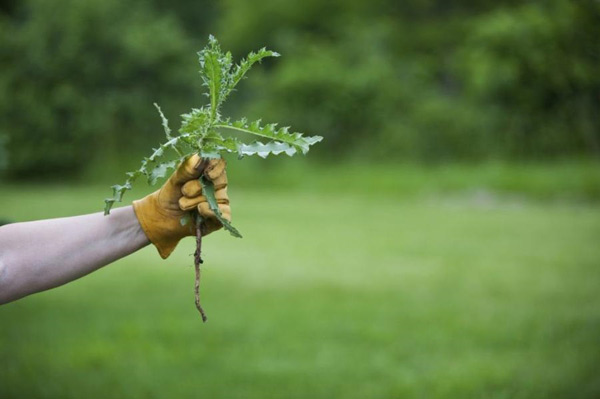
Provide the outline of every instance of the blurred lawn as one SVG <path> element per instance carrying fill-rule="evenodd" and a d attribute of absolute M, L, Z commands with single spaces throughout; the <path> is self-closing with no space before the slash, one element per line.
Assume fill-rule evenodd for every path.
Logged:
<path fill-rule="evenodd" d="M 327 184 L 327 176 L 315 179 L 313 187 L 282 188 L 271 191 L 231 187 L 235 224 L 246 237 L 240 241 L 220 232 L 206 239 L 202 293 L 209 320 L 204 326 L 193 305 L 193 239 L 186 239 L 170 259 L 161 261 L 151 246 L 73 284 L 0 307 L 0 398 L 332 398 L 596 398 L 600 396 L 600 246 L 600 208 L 594 201 L 583 203 L 530 200 L 525 197 L 501 197 L 488 193 L 403 196 L 390 189 L 382 193 L 360 180 L 341 192 Z M 0 217 L 27 220 L 98 211 L 107 192 L 104 186 L 9 186 L 0 186 Z M 403 174 L 394 176 L 398 182 L 405 181 Z"/>
<path fill-rule="evenodd" d="M 271 157 L 268 162 L 254 158 L 244 158 L 241 162 L 229 155 L 228 169 L 232 183 L 236 188 L 249 189 L 266 188 L 279 191 L 300 190 L 307 192 L 348 194 L 369 196 L 373 194 L 395 197 L 419 197 L 423 196 L 489 192 L 507 196 L 527 197 L 531 199 L 544 201 L 595 202 L 600 203 L 600 161 L 574 159 L 552 162 L 532 162 L 514 163 L 488 161 L 480 164 L 459 163 L 419 165 L 412 163 L 369 163 L 362 160 L 323 163 L 311 157 Z M 139 154 L 129 157 L 112 160 L 107 163 L 94 163 L 82 180 L 87 181 L 101 182 L 109 186 L 123 180 L 124 171 L 137 169 L 141 158 L 149 154 Z M 105 191 L 101 197 L 107 196 Z"/>

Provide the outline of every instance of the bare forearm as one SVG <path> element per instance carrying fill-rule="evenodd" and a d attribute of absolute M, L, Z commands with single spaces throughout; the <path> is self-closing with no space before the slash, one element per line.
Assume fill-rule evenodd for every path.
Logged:
<path fill-rule="evenodd" d="M 141 228 L 131 206 L 113 210 L 109 216 L 98 213 L 73 217 L 12 224 L 0 227 L 0 304 L 12 301 L 30 294 L 58 286 L 78 278 L 98 269 L 147 245 L 149 242 Z"/>

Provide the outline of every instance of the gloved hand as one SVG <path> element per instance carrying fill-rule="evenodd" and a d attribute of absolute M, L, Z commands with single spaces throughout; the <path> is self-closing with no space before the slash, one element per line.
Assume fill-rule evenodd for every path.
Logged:
<path fill-rule="evenodd" d="M 222 159 L 203 161 L 198 155 L 194 155 L 181 164 L 160 189 L 142 199 L 133 202 L 133 207 L 138 220 L 147 237 L 156 247 L 161 257 L 165 260 L 183 237 L 195 235 L 195 221 L 191 220 L 185 225 L 181 226 L 181 219 L 187 212 L 196 208 L 200 214 L 203 220 L 201 227 L 202 234 L 206 235 L 221 228 L 222 224 L 217 220 L 214 212 L 210 209 L 206 199 L 202 194 L 202 188 L 198 178 L 202 172 L 206 178 L 212 181 L 215 187 L 215 193 L 222 216 L 230 222 L 231 214 L 227 192 L 227 178 L 225 170 L 226 162 Z"/>

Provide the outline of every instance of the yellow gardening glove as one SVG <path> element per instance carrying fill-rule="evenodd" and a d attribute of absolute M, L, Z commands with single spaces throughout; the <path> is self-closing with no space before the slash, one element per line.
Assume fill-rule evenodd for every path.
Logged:
<path fill-rule="evenodd" d="M 206 199 L 202 194 L 201 184 L 198 179 L 202 171 L 205 177 L 213 182 L 215 189 L 215 193 L 222 216 L 230 222 L 231 214 L 227 192 L 227 178 L 225 170 L 226 163 L 223 159 L 203 161 L 198 155 L 194 155 L 181 164 L 160 189 L 142 199 L 133 202 L 133 207 L 138 220 L 147 237 L 156 247 L 161 257 L 165 260 L 183 237 L 195 235 L 195 224 L 192 220 L 182 227 L 181 218 L 196 207 L 203 220 L 201 228 L 202 234 L 206 235 L 221 228 L 222 224 L 217 220 L 215 214 L 210 209 Z"/>

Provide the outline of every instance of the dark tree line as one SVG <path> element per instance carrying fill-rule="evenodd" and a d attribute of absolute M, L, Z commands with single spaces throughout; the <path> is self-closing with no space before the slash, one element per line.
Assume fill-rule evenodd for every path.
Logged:
<path fill-rule="evenodd" d="M 547 158 L 600 155 L 600 3 L 593 0 L 509 1 L 373 0 L 291 1 L 269 0 L 250 2 L 240 0 L 208 1 L 29 0 L 2 2 L 0 17 L 0 142 L 8 140 L 8 175 L 40 174 L 40 170 L 75 174 L 91 162 L 122 158 L 161 139 L 161 128 L 152 103 L 158 100 L 176 127 L 177 115 L 206 101 L 200 94 L 195 51 L 204 46 L 208 33 L 214 33 L 238 57 L 249 50 L 266 45 L 284 56 L 259 68 L 245 84 L 244 96 L 234 96 L 231 110 L 283 120 L 297 128 L 327 138 L 316 152 L 323 158 L 361 157 L 369 159 L 403 159 L 423 161 Z M 0 165 L 6 160 L 0 143 Z"/>

